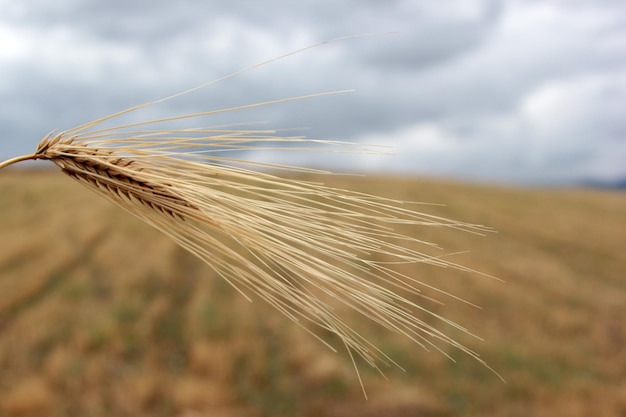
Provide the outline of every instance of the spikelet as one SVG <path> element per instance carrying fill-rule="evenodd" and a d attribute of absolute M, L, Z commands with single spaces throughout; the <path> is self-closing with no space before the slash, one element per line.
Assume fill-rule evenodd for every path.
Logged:
<path fill-rule="evenodd" d="M 437 318 L 442 324 L 467 330 L 399 294 L 405 292 L 420 294 L 421 283 L 415 278 L 403 275 L 394 268 L 399 264 L 426 263 L 466 270 L 460 266 L 409 248 L 428 244 L 403 234 L 401 230 L 411 225 L 439 226 L 479 232 L 487 228 L 415 212 L 398 202 L 375 196 L 329 187 L 319 183 L 278 175 L 277 171 L 303 169 L 222 157 L 224 150 L 243 152 L 247 150 L 322 151 L 369 152 L 373 150 L 339 142 L 306 140 L 300 137 L 281 136 L 270 130 L 218 129 L 147 129 L 165 121 L 203 117 L 216 113 L 304 98 L 299 97 L 211 112 L 200 113 L 105 128 L 101 124 L 120 115 L 196 90 L 207 84 L 164 99 L 135 107 L 58 134 L 52 133 L 42 140 L 35 153 L 5 161 L 0 168 L 29 159 L 50 160 L 71 177 L 162 232 L 200 259 L 247 297 L 254 294 L 315 335 L 325 331 L 335 334 L 345 346 L 356 366 L 355 353 L 375 368 L 394 362 L 343 320 L 336 311 L 337 304 L 345 306 L 394 333 L 404 335 L 423 347 L 442 350 L 441 343 L 452 345 L 484 363 L 478 355 L 417 316 L 415 312 Z"/>

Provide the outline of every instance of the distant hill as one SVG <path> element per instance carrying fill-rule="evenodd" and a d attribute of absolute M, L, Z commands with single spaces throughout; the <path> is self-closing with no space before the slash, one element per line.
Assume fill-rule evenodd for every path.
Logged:
<path fill-rule="evenodd" d="M 626 190 L 626 177 L 618 179 L 610 180 L 599 180 L 595 179 L 585 180 L 581 181 L 580 184 L 585 187 L 607 189 Z"/>

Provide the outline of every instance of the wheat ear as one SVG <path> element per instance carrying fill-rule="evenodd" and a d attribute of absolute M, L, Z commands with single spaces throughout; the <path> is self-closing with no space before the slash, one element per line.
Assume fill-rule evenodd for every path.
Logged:
<path fill-rule="evenodd" d="M 401 295 L 405 292 L 420 294 L 421 281 L 396 271 L 397 264 L 424 263 L 466 270 L 466 268 L 412 249 L 416 245 L 429 245 L 399 231 L 412 225 L 442 226 L 475 232 L 486 228 L 416 212 L 396 201 L 278 175 L 276 169 L 303 170 L 299 168 L 267 164 L 222 156 L 224 151 L 275 150 L 304 151 L 373 151 L 338 142 L 309 140 L 298 137 L 280 136 L 270 130 L 214 129 L 147 129 L 146 126 L 171 120 L 201 117 L 238 108 L 180 116 L 99 129 L 103 121 L 155 103 L 147 103 L 61 133 L 46 135 L 33 154 L 5 161 L 0 168 L 29 159 L 50 160 L 71 177 L 161 231 L 203 261 L 244 295 L 255 294 L 315 335 L 308 322 L 339 337 L 351 356 L 358 374 L 354 352 L 377 370 L 380 363 L 394 363 L 382 351 L 342 320 L 336 311 L 336 303 L 345 305 L 392 332 L 404 335 L 425 348 L 443 349 L 440 342 L 457 348 L 484 363 L 478 355 L 417 316 L 416 311 L 436 318 L 443 324 L 467 330 Z M 271 104 L 285 100 L 242 107 Z"/>

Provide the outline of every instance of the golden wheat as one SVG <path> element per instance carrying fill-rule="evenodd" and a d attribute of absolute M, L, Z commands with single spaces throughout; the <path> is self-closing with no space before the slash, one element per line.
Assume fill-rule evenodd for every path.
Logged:
<path fill-rule="evenodd" d="M 155 103 L 147 103 L 61 133 L 47 135 L 34 153 L 0 163 L 0 168 L 29 159 L 51 160 L 68 175 L 159 230 L 201 259 L 245 296 L 255 293 L 315 336 L 315 326 L 339 336 L 354 362 L 353 352 L 377 369 L 380 363 L 394 363 L 391 359 L 345 322 L 337 312 L 337 306 L 344 305 L 393 332 L 406 336 L 425 348 L 433 347 L 445 353 L 438 342 L 451 345 L 482 361 L 477 355 L 419 317 L 416 312 L 435 317 L 443 324 L 466 330 L 401 295 L 404 291 L 420 295 L 420 281 L 397 271 L 397 264 L 426 263 L 461 269 L 465 268 L 414 249 L 418 245 L 431 245 L 408 236 L 400 230 L 415 225 L 449 227 L 469 231 L 483 231 L 487 228 L 416 212 L 400 202 L 375 196 L 328 187 L 322 184 L 277 174 L 277 170 L 304 170 L 300 168 L 266 164 L 221 156 L 224 150 L 355 151 L 377 151 L 338 142 L 309 140 L 298 137 L 281 136 L 270 130 L 216 129 L 145 129 L 149 125 L 303 98 L 297 97 L 235 108 L 180 116 L 108 128 L 98 128 L 104 121 Z"/>

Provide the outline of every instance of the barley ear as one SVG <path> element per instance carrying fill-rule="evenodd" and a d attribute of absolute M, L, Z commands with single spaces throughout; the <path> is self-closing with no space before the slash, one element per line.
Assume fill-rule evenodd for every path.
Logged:
<path fill-rule="evenodd" d="M 236 156 L 250 151 L 380 153 L 356 144 L 279 135 L 273 130 L 212 128 L 166 129 L 161 123 L 179 120 L 198 119 L 220 113 L 332 94 L 323 93 L 250 104 L 225 109 L 182 115 L 105 128 L 101 124 L 124 114 L 192 92 L 211 82 L 178 94 L 131 108 L 60 133 L 52 132 L 42 139 L 34 153 L 0 162 L 0 169 L 22 161 L 40 159 L 51 161 L 70 177 L 163 233 L 198 258 L 247 298 L 257 297 L 265 301 L 334 350 L 324 335 L 333 333 L 346 348 L 361 382 L 355 359 L 359 357 L 376 369 L 381 365 L 398 365 L 378 347 L 346 322 L 341 312 L 344 307 L 391 333 L 407 338 L 425 349 L 434 349 L 449 357 L 445 347 L 453 347 L 470 356 L 489 368 L 478 354 L 456 340 L 437 325 L 472 335 L 469 330 L 416 302 L 425 290 L 470 303 L 404 273 L 397 267 L 409 264 L 426 264 L 472 272 L 469 268 L 423 252 L 420 248 L 437 246 L 419 239 L 407 231 L 412 226 L 444 227 L 480 234 L 489 228 L 419 212 L 400 201 L 333 187 L 315 181 L 280 175 L 281 172 L 306 173 L 319 171 L 284 165 L 257 162 Z"/>

